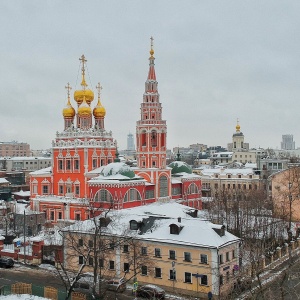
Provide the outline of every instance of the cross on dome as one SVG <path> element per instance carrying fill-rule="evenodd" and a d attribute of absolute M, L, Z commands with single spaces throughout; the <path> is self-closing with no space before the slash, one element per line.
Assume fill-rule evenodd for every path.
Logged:
<path fill-rule="evenodd" d="M 98 92 L 98 99 L 99 97 L 100 99 L 101 91 L 103 88 L 100 83 L 99 81 L 96 87 L 96 88 Z"/>
<path fill-rule="evenodd" d="M 81 61 L 82 65 L 82 80 L 81 85 L 85 88 L 87 85 L 85 79 L 85 64 L 87 61 L 85 58 L 84 54 L 78 59 Z"/>
<path fill-rule="evenodd" d="M 154 51 L 153 46 L 153 42 L 154 38 L 151 36 L 150 38 L 151 42 L 150 46 L 151 45 L 150 53 L 151 57 L 153 57 Z"/>
<path fill-rule="evenodd" d="M 69 83 L 68 81 L 67 86 L 64 87 L 67 89 L 67 93 L 69 99 L 70 97 L 70 91 L 72 88 Z"/>

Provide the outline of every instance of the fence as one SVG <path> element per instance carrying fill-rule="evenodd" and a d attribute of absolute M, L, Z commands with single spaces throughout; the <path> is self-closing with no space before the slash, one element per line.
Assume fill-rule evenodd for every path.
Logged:
<path fill-rule="evenodd" d="M 65 300 L 67 295 L 67 293 L 58 289 L 48 286 L 39 286 L 31 284 L 23 283 L 14 283 L 16 284 L 8 285 L 0 287 L 0 295 L 4 295 L 3 296 L 7 295 L 16 294 L 16 295 L 21 294 L 26 294 L 33 295 L 41 297 L 44 297 L 53 300 Z M 88 295 L 83 293 L 77 292 L 72 292 L 71 295 L 70 300 L 92 300 L 91 296 Z"/>

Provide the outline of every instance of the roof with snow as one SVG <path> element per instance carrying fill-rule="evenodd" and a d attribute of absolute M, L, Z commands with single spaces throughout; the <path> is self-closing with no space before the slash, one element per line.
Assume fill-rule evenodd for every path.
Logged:
<path fill-rule="evenodd" d="M 206 175 L 210 176 L 216 174 L 222 174 L 227 175 L 225 174 L 238 175 L 238 174 L 245 175 L 254 174 L 253 169 L 251 168 L 239 168 L 235 169 L 217 168 L 212 168 L 210 169 L 204 169 L 200 172 L 204 175 Z"/>
<path fill-rule="evenodd" d="M 119 182 L 119 181 L 140 180 L 144 180 L 143 178 L 136 175 L 131 167 L 126 164 L 127 163 L 121 162 L 114 162 L 93 171 L 94 174 L 99 174 L 99 176 L 95 177 L 90 180 L 89 179 L 89 183 L 109 182 L 114 181 Z"/>
<path fill-rule="evenodd" d="M 168 203 L 157 203 L 116 211 L 111 211 L 106 215 L 113 221 L 105 228 L 107 234 L 118 235 L 135 235 L 136 238 L 148 241 L 175 244 L 179 244 L 198 247 L 213 248 L 220 248 L 231 243 L 239 242 L 239 238 L 226 231 L 224 235 L 220 236 L 217 231 L 220 230 L 221 225 L 214 224 L 205 219 L 201 211 L 197 211 L 193 208 L 188 207 L 172 201 Z M 96 225 L 99 221 L 96 219 L 91 219 L 86 221 L 78 222 L 62 231 L 88 232 L 92 233 Z M 139 231 L 130 230 L 130 221 L 134 220 L 138 222 L 142 222 L 143 225 Z M 170 226 L 174 224 L 181 227 L 180 234 L 170 234 Z M 195 217 L 195 211 L 204 218 Z"/>
<path fill-rule="evenodd" d="M 184 173 L 191 174 L 192 172 L 192 168 L 186 163 L 182 161 L 173 161 L 168 167 L 172 168 L 171 174 Z"/>
<path fill-rule="evenodd" d="M 9 181 L 8 181 L 4 178 L 0 178 L 0 184 L 7 183 L 9 183 Z"/>
<path fill-rule="evenodd" d="M 45 168 L 28 173 L 31 175 L 48 175 L 52 173 L 52 167 L 49 167 Z"/>
<path fill-rule="evenodd" d="M 12 194 L 23 197 L 29 197 L 30 195 L 30 191 L 26 191 L 20 190 L 21 191 L 17 192 L 12 193 Z"/>

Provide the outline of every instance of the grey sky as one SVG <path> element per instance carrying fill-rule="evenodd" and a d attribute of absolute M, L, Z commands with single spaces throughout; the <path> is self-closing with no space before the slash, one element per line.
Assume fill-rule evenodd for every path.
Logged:
<path fill-rule="evenodd" d="M 147 76 L 150 39 L 153 34 L 156 63 L 156 71 L 163 110 L 163 118 L 167 120 L 168 132 L 168 148 L 198 143 L 227 146 L 235 129 L 236 119 L 240 119 L 241 130 L 252 147 L 279 147 L 282 134 L 292 133 L 297 146 L 300 146 L 299 115 L 300 85 L 300 1 L 274 0 L 227 1 L 222 0 L 192 1 L 163 0 L 157 1 L 116 1 L 38 0 L 1 1 L 0 8 L 0 54 L 1 77 L 0 86 L 1 105 L 0 114 L 1 121 L 0 141 L 16 140 L 30 143 L 32 149 L 49 148 L 56 132 L 63 129 L 62 110 L 67 100 L 65 85 L 69 81 L 74 90 L 80 88 L 78 76 L 79 57 L 85 53 L 89 72 L 88 85 L 94 90 L 98 80 L 103 85 L 102 102 L 107 112 L 105 122 L 106 130 L 112 130 L 121 150 L 126 148 L 126 137 L 129 132 L 135 133 L 135 125 L 139 115 L 145 81 Z"/>

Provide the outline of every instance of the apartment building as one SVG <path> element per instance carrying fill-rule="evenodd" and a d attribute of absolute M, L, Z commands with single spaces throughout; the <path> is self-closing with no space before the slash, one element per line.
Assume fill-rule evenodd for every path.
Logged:
<path fill-rule="evenodd" d="M 63 229 L 64 251 L 64 263 L 66 268 L 70 270 L 78 270 L 81 265 L 86 263 L 85 272 L 93 272 L 95 264 L 93 255 L 88 253 L 96 253 L 91 250 L 95 242 L 100 247 L 105 243 L 110 246 L 105 247 L 99 260 L 99 272 L 103 277 L 114 278 L 131 278 L 135 277 L 139 285 L 148 283 L 158 285 L 167 291 L 202 297 L 206 297 L 210 291 L 214 297 L 226 294 L 234 285 L 235 276 L 239 269 L 239 239 L 225 230 L 225 226 L 217 225 L 199 217 L 201 211 L 173 202 L 158 203 L 116 211 L 111 211 L 105 215 L 100 216 L 96 221 L 92 219 L 80 222 Z"/>
<path fill-rule="evenodd" d="M 14 157 L 21 156 L 29 156 L 31 155 L 30 150 L 30 144 L 14 141 L 11 142 L 0 142 L 0 156 Z"/>

